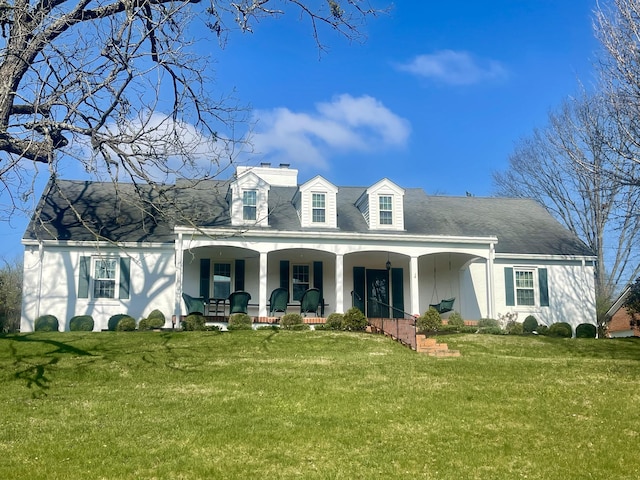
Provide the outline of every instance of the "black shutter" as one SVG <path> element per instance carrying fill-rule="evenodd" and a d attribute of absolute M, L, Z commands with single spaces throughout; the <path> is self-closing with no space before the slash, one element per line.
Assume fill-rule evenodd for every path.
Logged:
<path fill-rule="evenodd" d="M 241 259 L 237 259 L 235 262 L 235 281 L 234 285 L 235 287 L 235 291 L 245 291 L 245 260 Z"/>
<path fill-rule="evenodd" d="M 507 306 L 515 306 L 514 278 L 513 277 L 513 268 L 509 267 L 505 267 L 504 271 L 505 275 L 505 297 Z"/>
<path fill-rule="evenodd" d="M 289 293 L 289 261 L 285 260 L 280 260 L 280 287 L 286 289 Z"/>
<path fill-rule="evenodd" d="M 364 267 L 353 267 L 353 276 L 354 286 L 352 294 L 352 306 L 358 308 L 361 312 L 365 313 L 365 269 Z"/>
<path fill-rule="evenodd" d="M 324 305 L 323 282 L 323 263 L 320 261 L 313 261 L 313 287 L 319 289 L 320 293 L 320 297 L 321 303 L 320 307 L 321 311 L 321 316 L 324 316 Z"/>
<path fill-rule="evenodd" d="M 539 276 L 540 306 L 549 306 L 548 280 L 548 273 L 546 268 L 542 268 L 538 270 Z"/>
<path fill-rule="evenodd" d="M 391 278 L 392 300 L 393 311 L 392 316 L 394 318 L 404 318 L 404 299 L 403 276 L 403 268 L 391 268 Z"/>
<path fill-rule="evenodd" d="M 208 299 L 210 290 L 211 267 L 211 263 L 210 259 L 200 259 L 200 287 L 199 296 Z"/>
<path fill-rule="evenodd" d="M 128 299 L 130 295 L 130 257 L 124 257 L 120 259 L 120 274 L 119 297 L 121 299 Z"/>
<path fill-rule="evenodd" d="M 90 267 L 91 257 L 85 256 L 80 256 L 79 271 L 78 296 L 78 298 L 88 298 L 89 294 L 90 274 Z"/>

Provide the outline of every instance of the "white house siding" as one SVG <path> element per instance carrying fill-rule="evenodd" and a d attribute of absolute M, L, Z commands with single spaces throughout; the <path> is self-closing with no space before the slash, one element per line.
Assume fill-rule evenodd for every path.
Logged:
<path fill-rule="evenodd" d="M 94 330 L 99 331 L 107 328 L 109 318 L 115 314 L 126 313 L 138 320 L 155 309 L 162 311 L 166 318 L 166 325 L 170 325 L 174 302 L 175 268 L 173 245 L 161 247 L 129 247 L 125 250 L 103 245 L 100 249 L 78 246 L 57 244 L 45 246 L 40 250 L 37 245 L 26 245 L 24 257 L 24 280 L 21 325 L 21 332 L 33 332 L 35 319 L 40 315 L 51 314 L 58 318 L 60 330 L 65 331 L 69 329 L 68 321 L 75 315 L 91 315 L 94 319 Z M 130 287 L 128 299 L 102 299 L 78 298 L 78 286 L 80 257 L 99 254 L 130 258 Z"/>

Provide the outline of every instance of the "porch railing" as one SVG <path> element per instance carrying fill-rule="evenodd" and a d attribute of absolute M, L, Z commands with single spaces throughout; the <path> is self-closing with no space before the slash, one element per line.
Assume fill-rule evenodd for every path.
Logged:
<path fill-rule="evenodd" d="M 381 306 L 387 307 L 396 312 L 403 313 L 403 318 L 368 318 L 368 322 L 375 330 L 391 337 L 415 350 L 417 345 L 416 338 L 416 319 L 414 315 L 380 301 L 374 298 L 369 299 Z"/>

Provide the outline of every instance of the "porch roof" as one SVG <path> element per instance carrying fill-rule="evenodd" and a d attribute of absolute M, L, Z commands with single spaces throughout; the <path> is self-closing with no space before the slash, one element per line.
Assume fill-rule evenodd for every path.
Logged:
<path fill-rule="evenodd" d="M 41 212 L 40 221 L 34 216 L 22 240 L 64 240 L 87 241 L 96 240 L 96 233 L 102 239 L 118 242 L 174 242 L 174 226 L 230 227 L 229 207 L 226 197 L 229 181 L 190 182 L 185 179 L 176 183 L 179 188 L 163 194 L 158 189 L 122 184 L 116 187 L 111 183 L 58 180 L 46 189 L 38 207 Z M 417 187 L 404 190 L 405 232 L 394 231 L 389 234 L 413 236 L 497 237 L 496 253 L 548 255 L 593 255 L 587 246 L 551 216 L 541 205 L 531 199 L 430 196 Z M 298 188 L 272 186 L 269 195 L 269 227 L 264 228 L 276 236 L 278 231 L 310 231 L 302 226 L 292 201 Z M 338 232 L 365 235 L 370 232 L 365 218 L 354 204 L 367 187 L 339 187 L 337 198 Z M 378 230 L 371 234 L 379 235 L 385 232 Z"/>

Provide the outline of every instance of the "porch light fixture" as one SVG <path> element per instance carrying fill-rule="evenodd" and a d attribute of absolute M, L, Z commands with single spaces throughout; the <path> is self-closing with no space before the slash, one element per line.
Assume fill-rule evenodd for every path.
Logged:
<path fill-rule="evenodd" d="M 391 263 L 389 257 L 389 253 L 388 255 L 388 259 L 386 263 L 386 269 L 388 272 L 391 268 Z"/>

